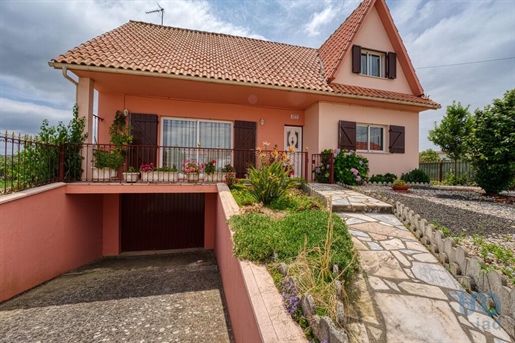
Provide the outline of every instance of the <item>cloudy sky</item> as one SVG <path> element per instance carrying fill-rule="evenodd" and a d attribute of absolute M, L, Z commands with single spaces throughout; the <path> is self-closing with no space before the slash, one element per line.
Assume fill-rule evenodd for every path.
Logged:
<path fill-rule="evenodd" d="M 484 106 L 501 97 L 505 91 L 515 88 L 515 0 L 386 0 L 426 94 L 443 105 L 441 110 L 422 112 L 420 119 L 420 150 L 435 148 L 427 139 L 427 132 L 445 113 L 445 107 L 457 100 L 473 109 Z M 6 130 L 36 135 L 44 117 L 52 124 L 62 121 L 69 123 L 75 92 L 74 86 L 62 77 L 61 72 L 46 65 L 50 59 L 92 38 L 131 20 L 160 23 L 160 14 L 144 14 L 157 8 L 155 1 L 137 1 L 91 0 L 71 1 L 0 0 L 0 133 Z M 164 25 L 245 36 L 317 48 L 339 26 L 358 4 L 359 0 L 236 0 L 224 1 L 160 0 L 159 4 L 165 9 Z"/>

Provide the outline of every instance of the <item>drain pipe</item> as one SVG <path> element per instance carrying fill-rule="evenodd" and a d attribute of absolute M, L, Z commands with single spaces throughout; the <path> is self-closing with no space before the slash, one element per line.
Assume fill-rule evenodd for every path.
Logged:
<path fill-rule="evenodd" d="M 77 105 L 78 101 L 78 82 L 76 81 L 68 75 L 68 71 L 66 66 L 63 66 L 62 69 L 62 73 L 64 77 L 65 78 L 75 85 L 76 89 L 76 97 L 75 102 Z"/>

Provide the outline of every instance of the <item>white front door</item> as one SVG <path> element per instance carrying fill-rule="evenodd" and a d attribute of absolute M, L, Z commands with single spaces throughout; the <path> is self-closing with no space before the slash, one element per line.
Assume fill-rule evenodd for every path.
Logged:
<path fill-rule="evenodd" d="M 302 127 L 294 126 L 285 126 L 284 131 L 284 150 L 288 152 L 291 145 L 295 152 L 302 152 Z M 296 177 L 302 175 L 302 165 L 303 155 L 294 153 L 291 156 L 291 162 L 293 166 Z"/>

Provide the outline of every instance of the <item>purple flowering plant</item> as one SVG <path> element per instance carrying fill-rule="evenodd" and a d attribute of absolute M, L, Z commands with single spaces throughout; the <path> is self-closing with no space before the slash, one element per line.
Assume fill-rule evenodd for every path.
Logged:
<path fill-rule="evenodd" d="M 335 170 L 335 181 L 349 185 L 359 185 L 366 181 L 369 170 L 368 163 L 368 159 L 360 155 L 356 154 L 356 152 L 352 150 L 348 151 L 343 149 L 339 154 L 335 156 L 334 168 Z"/>

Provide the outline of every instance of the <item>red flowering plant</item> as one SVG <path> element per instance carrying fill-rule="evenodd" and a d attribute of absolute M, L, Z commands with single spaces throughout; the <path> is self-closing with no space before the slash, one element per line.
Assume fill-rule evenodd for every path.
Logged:
<path fill-rule="evenodd" d="M 183 173 L 187 174 L 192 173 L 199 173 L 202 171 L 202 167 L 197 161 L 187 159 L 182 165 Z"/>
<path fill-rule="evenodd" d="M 216 160 L 212 160 L 204 164 L 203 165 L 203 169 L 205 173 L 209 175 L 214 173 L 216 170 Z"/>
<path fill-rule="evenodd" d="M 143 172 L 150 172 L 154 170 L 154 164 L 152 163 L 148 163 L 150 164 L 142 164 L 140 167 L 140 171 Z"/>

